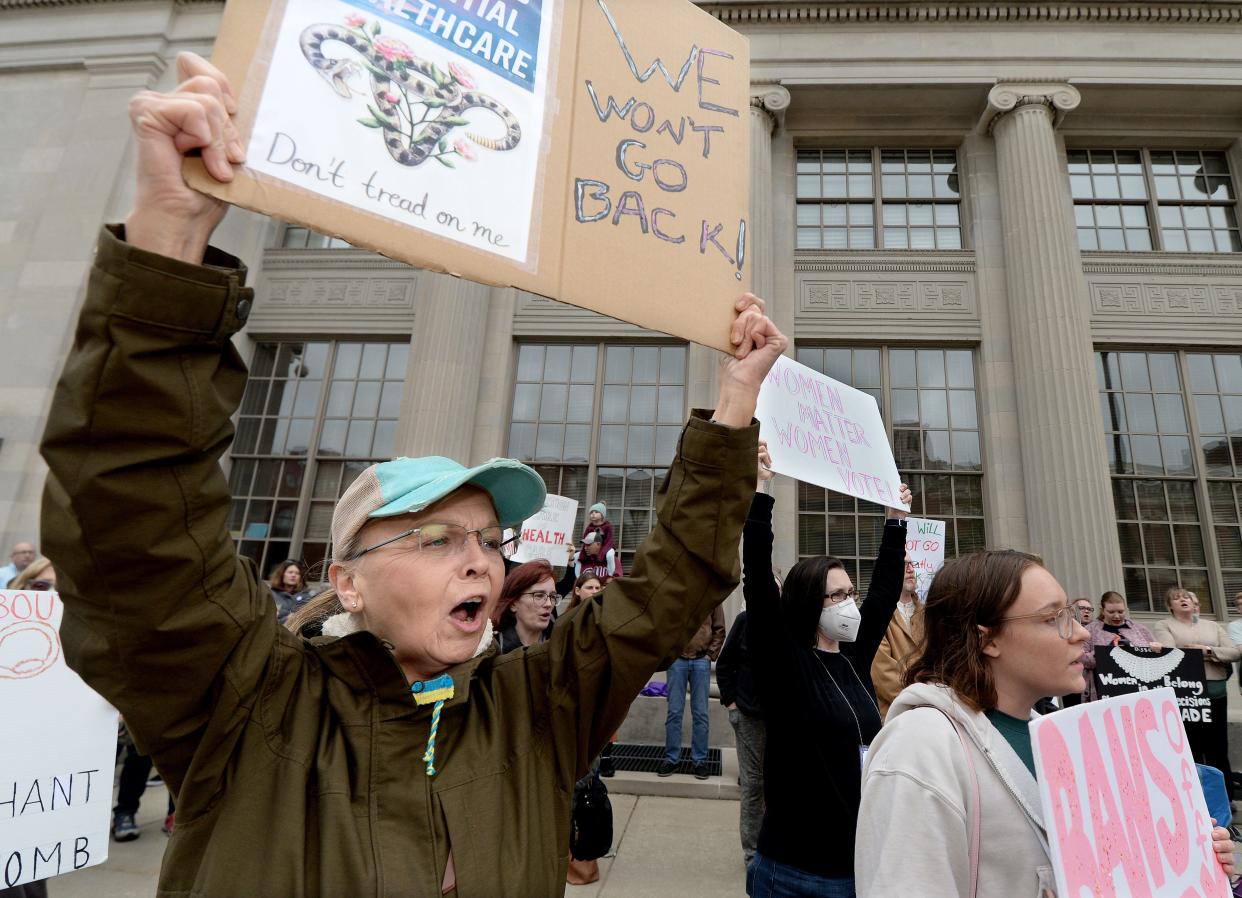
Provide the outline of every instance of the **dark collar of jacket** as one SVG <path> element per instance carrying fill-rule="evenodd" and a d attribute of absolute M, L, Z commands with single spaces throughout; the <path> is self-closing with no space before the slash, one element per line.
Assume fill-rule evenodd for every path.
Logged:
<path fill-rule="evenodd" d="M 516 621 L 498 631 L 497 640 L 499 647 L 499 653 L 503 655 L 523 647 L 521 639 L 516 630 Z M 556 621 L 555 616 L 541 635 L 540 642 L 544 642 L 549 639 Z"/>

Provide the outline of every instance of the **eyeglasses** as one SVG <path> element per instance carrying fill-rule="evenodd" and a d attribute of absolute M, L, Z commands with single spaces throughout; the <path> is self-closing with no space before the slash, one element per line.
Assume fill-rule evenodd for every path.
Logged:
<path fill-rule="evenodd" d="M 500 556 L 505 546 L 517 539 L 516 534 L 506 541 L 503 537 L 503 529 L 497 525 L 478 529 L 468 529 L 458 524 L 434 522 L 403 532 L 360 551 L 353 558 L 359 558 L 375 550 L 410 537 L 415 537 L 409 545 L 409 549 L 439 556 L 449 556 L 458 554 L 464 550 L 468 536 L 474 534 L 482 551 Z"/>
<path fill-rule="evenodd" d="M 859 594 L 856 588 L 851 588 L 847 590 L 838 590 L 825 594 L 824 598 L 828 600 L 830 604 L 835 605 L 848 600 L 856 600 Z"/>
<path fill-rule="evenodd" d="M 552 592 L 538 591 L 521 593 L 522 596 L 531 598 L 537 605 L 542 604 L 555 604 L 559 597 L 556 593 Z"/>
<path fill-rule="evenodd" d="M 1076 610 L 1073 605 L 1066 605 L 1061 607 L 1054 612 L 1046 610 L 1029 614 L 1010 616 L 1001 618 L 1001 622 L 1040 618 L 1048 618 L 1048 622 L 1055 620 L 1058 633 L 1062 639 L 1070 639 L 1073 634 L 1073 628 Z"/>

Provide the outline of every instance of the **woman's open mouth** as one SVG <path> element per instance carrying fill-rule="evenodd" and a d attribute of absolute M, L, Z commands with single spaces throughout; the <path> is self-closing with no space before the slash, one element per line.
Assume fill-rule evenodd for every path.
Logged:
<path fill-rule="evenodd" d="M 454 606 L 449 616 L 459 628 L 468 633 L 476 632 L 483 626 L 483 617 L 480 612 L 483 604 L 482 599 L 475 597 L 463 601 Z"/>

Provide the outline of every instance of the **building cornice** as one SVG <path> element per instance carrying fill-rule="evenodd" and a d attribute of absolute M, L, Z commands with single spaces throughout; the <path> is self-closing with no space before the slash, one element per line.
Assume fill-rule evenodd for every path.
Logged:
<path fill-rule="evenodd" d="M 989 22 L 1021 21 L 1189 24 L 1242 24 L 1242 4 L 1235 0 L 1219 0 L 1204 2 L 1060 2 L 998 3 L 984 0 L 932 3 L 921 0 L 893 0 L 889 2 L 797 2 L 793 0 L 752 0 L 748 2 L 709 2 L 703 0 L 699 6 L 722 21 L 735 26 L 829 23 L 834 24 L 864 23 Z"/>

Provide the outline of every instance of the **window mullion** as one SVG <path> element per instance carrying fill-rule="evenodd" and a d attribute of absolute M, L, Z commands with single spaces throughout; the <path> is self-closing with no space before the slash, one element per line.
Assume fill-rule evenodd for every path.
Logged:
<path fill-rule="evenodd" d="M 1164 242 L 1160 224 L 1159 204 L 1149 148 L 1141 146 L 1140 151 L 1144 177 L 1148 193 L 1148 208 L 1151 225 L 1153 251 L 1164 251 Z"/>
<path fill-rule="evenodd" d="M 587 485 L 585 501 L 588 508 L 597 501 L 598 457 L 600 438 L 606 359 L 608 344 L 602 341 L 597 343 L 597 368 L 595 378 L 595 390 L 592 417 L 590 448 L 588 456 Z"/>
<path fill-rule="evenodd" d="M 1195 474 L 1194 483 L 1195 498 L 1198 505 L 1201 536 L 1203 541 L 1211 593 L 1221 597 L 1221 607 L 1214 609 L 1222 621 L 1228 619 L 1230 602 L 1224 587 L 1224 580 L 1215 539 L 1215 530 L 1205 467 L 1200 462 L 1202 446 L 1187 355 L 1183 349 L 1177 352 L 1191 443 L 1191 456 Z"/>
<path fill-rule="evenodd" d="M 337 341 L 329 341 L 319 401 L 316 409 L 314 422 L 308 443 L 304 476 L 298 499 L 298 505 L 290 542 L 290 557 L 301 558 L 306 528 L 312 504 L 313 488 L 318 466 L 317 451 L 326 413 L 326 407 L 331 387 L 331 373 L 334 369 Z"/>

